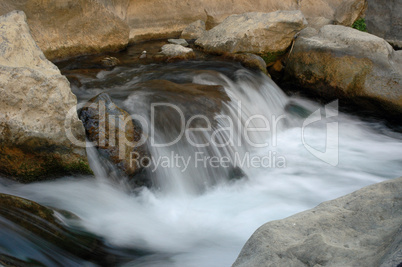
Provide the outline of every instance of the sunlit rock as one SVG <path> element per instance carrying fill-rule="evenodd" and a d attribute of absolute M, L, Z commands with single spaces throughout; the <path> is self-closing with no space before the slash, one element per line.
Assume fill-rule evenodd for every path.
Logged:
<path fill-rule="evenodd" d="M 29 182 L 72 173 L 91 173 L 86 157 L 84 128 L 76 113 L 77 100 L 75 95 L 71 92 L 69 83 L 65 77 L 61 75 L 57 67 L 47 60 L 32 38 L 27 24 L 25 14 L 19 10 L 0 17 L 0 169 L 0 173 L 22 182 Z"/>
<path fill-rule="evenodd" d="M 296 41 L 287 63 L 285 71 L 289 77 L 301 85 L 322 93 L 336 97 L 348 97 L 363 96 L 391 102 L 398 105 L 402 105 L 402 59 L 385 40 L 373 35 L 349 27 L 328 25 L 321 28 L 318 32 L 310 28 L 303 30 Z"/>
<path fill-rule="evenodd" d="M 303 15 L 300 11 L 276 11 L 278 12 L 266 13 L 258 12 L 233 15 L 224 20 L 221 24 L 208 31 L 200 38 L 196 40 L 195 44 L 203 48 L 205 52 L 214 53 L 251 53 L 259 55 L 268 63 L 275 61 L 277 57 L 286 53 L 292 42 L 296 33 L 306 27 L 307 22 Z"/>

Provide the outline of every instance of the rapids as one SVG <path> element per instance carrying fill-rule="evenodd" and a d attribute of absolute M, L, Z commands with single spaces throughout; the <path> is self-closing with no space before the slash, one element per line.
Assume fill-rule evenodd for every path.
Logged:
<path fill-rule="evenodd" d="M 147 252 L 143 256 L 120 263 L 124 266 L 230 266 L 235 260 L 245 242 L 257 228 L 266 222 L 283 218 L 315 206 L 324 201 L 344 195 L 367 185 L 398 177 L 402 172 L 402 136 L 378 122 L 363 122 L 357 117 L 337 111 L 337 101 L 324 106 L 299 97 L 289 97 L 267 76 L 245 69 L 239 65 L 225 62 L 187 62 L 170 64 L 154 64 L 143 66 L 123 66 L 107 71 L 101 71 L 94 77 L 79 75 L 80 84 L 72 87 L 81 104 L 101 92 L 107 92 L 120 107 L 135 115 L 147 137 L 146 144 L 152 159 L 145 175 L 154 182 L 152 188 L 132 188 L 126 177 L 107 177 L 112 175 L 93 147 L 86 148 L 96 177 L 65 177 L 59 180 L 23 185 L 0 180 L 0 192 L 24 197 L 44 205 L 74 213 L 80 219 L 68 220 L 69 224 L 102 237 L 111 246 L 118 249 L 136 249 Z M 220 85 L 224 94 L 216 111 L 216 94 L 196 96 L 184 92 L 182 96 L 150 85 L 153 80 L 162 80 L 182 84 Z M 180 135 L 182 128 L 194 114 L 199 116 L 190 125 L 193 130 Z M 176 107 L 166 106 L 152 110 L 151 103 L 168 103 Z M 172 143 L 167 146 L 154 145 Z"/>

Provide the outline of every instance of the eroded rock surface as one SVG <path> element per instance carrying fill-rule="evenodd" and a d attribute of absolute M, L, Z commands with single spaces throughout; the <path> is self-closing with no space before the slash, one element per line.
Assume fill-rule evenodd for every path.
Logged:
<path fill-rule="evenodd" d="M 402 177 L 366 187 L 353 193 L 337 199 L 323 203 L 315 208 L 284 219 L 270 222 L 260 227 L 246 243 L 233 266 L 237 267 L 244 266 L 331 266 L 398 266 L 402 261 L 402 256 L 400 252 L 400 241 L 402 237 Z"/>
<path fill-rule="evenodd" d="M 47 60 L 32 38 L 23 12 L 15 11 L 0 17 L 0 167 L 0 173 L 22 182 L 30 182 L 70 173 L 91 173 L 86 157 L 84 128 L 76 113 L 77 101 L 75 95 L 71 92 L 69 83 L 65 77 L 61 75 L 57 67 Z"/>
<path fill-rule="evenodd" d="M 395 52 L 391 46 L 382 38 L 344 26 L 326 25 L 318 31 L 310 28 L 303 30 L 296 41 L 285 70 L 288 76 L 301 85 L 312 89 L 320 93 L 337 97 L 348 97 L 363 96 L 391 102 L 400 106 L 402 102 L 402 59 L 400 54 Z"/>

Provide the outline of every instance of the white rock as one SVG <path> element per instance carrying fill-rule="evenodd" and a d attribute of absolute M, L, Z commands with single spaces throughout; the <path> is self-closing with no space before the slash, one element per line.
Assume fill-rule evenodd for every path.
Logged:
<path fill-rule="evenodd" d="M 188 54 L 193 52 L 193 49 L 184 47 L 180 45 L 176 44 L 167 44 L 163 46 L 162 49 L 161 53 L 166 56 L 173 57 L 185 56 Z"/>

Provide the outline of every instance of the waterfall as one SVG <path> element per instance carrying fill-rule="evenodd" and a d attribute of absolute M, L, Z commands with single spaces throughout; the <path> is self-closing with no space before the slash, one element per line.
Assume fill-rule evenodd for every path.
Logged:
<path fill-rule="evenodd" d="M 324 201 L 344 195 L 367 185 L 400 176 L 402 169 L 401 151 L 402 151 L 401 135 L 385 127 L 381 122 L 367 123 L 337 110 L 336 102 L 323 106 L 306 99 L 286 95 L 269 77 L 246 69 L 237 64 L 221 62 L 184 62 L 166 65 L 126 66 L 100 72 L 96 77 L 80 76 L 81 85 L 72 88 L 81 103 L 102 92 L 107 92 L 116 104 L 130 113 L 142 127 L 150 157 L 154 158 L 144 174 L 153 181 L 153 187 L 130 190 L 129 185 L 114 172 L 113 167 L 98 156 L 95 148 L 88 148 L 90 163 L 97 177 L 65 177 L 59 180 L 25 185 L 9 183 L 0 178 L 0 192 L 21 196 L 60 210 L 66 210 L 77 215 L 78 219 L 69 222 L 101 237 L 114 249 L 124 251 L 136 250 L 145 251 L 142 256 L 124 264 L 130 266 L 230 266 L 251 234 L 261 225 L 271 220 L 280 219 L 313 207 Z M 175 162 L 175 155 L 190 160 L 187 166 Z M 183 122 L 194 130 L 181 135 Z M 211 157 L 220 160 L 225 159 L 225 166 L 210 161 Z M 167 166 L 158 164 L 158 159 L 167 159 Z M 153 115 L 151 103 L 166 103 L 155 107 Z M 202 156 L 196 167 L 196 155 Z M 205 166 L 203 161 L 204 157 L 210 157 Z M 260 129 L 245 133 L 245 129 Z M 172 143 L 166 146 L 154 145 Z M 386 136 L 383 132 L 393 133 Z"/>

